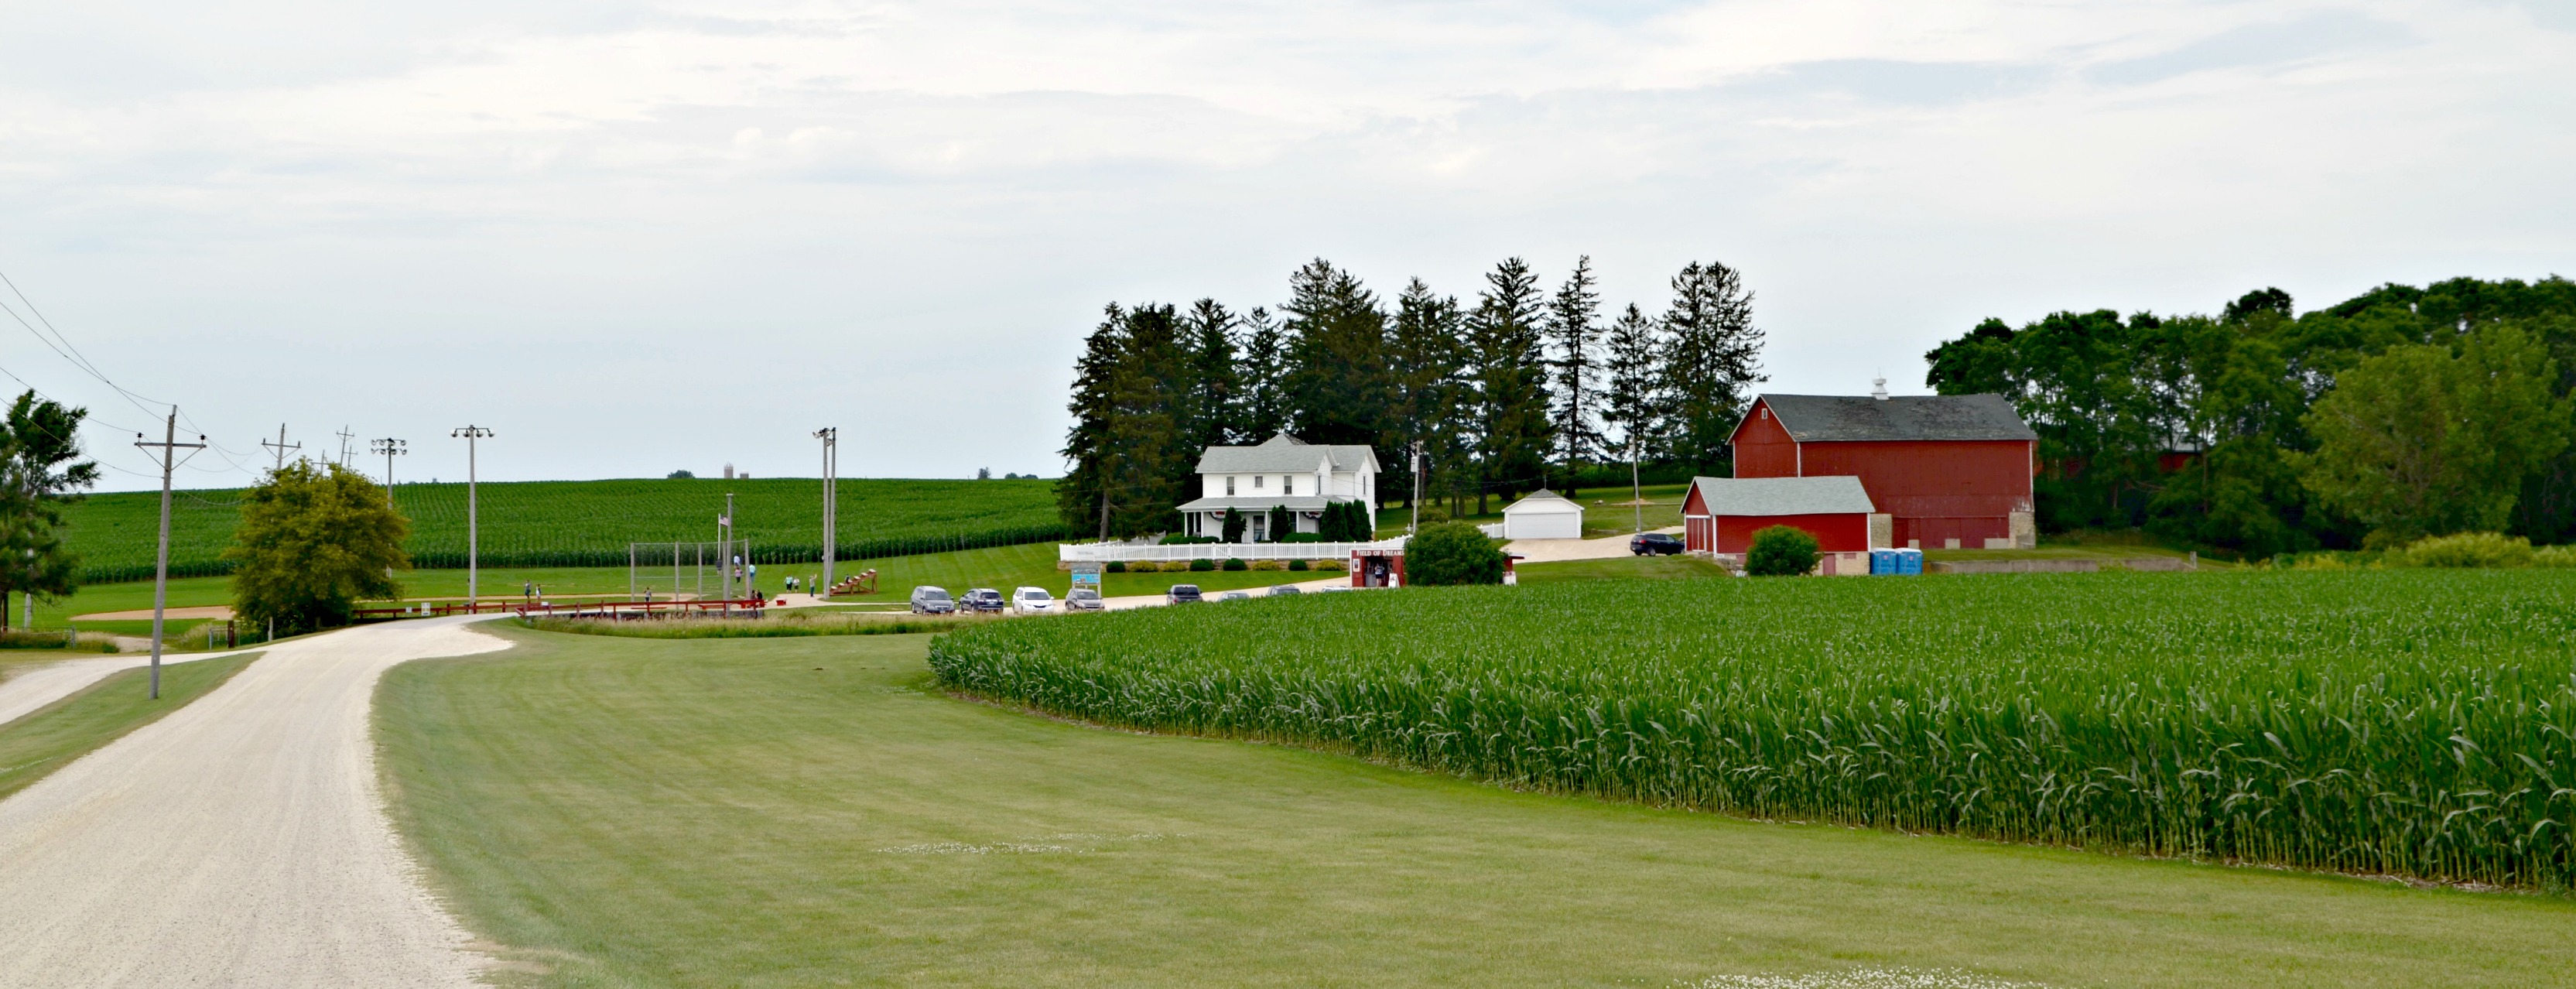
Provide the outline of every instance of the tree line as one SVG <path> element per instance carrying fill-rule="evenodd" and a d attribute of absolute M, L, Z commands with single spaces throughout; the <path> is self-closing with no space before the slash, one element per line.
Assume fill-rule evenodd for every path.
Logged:
<path fill-rule="evenodd" d="M 1737 270 L 1716 262 L 1690 262 L 1669 280 L 1672 297 L 1658 314 L 1631 303 L 1606 319 L 1589 257 L 1580 258 L 1552 292 L 1525 260 L 1514 256 L 1489 270 L 1471 302 L 1438 293 L 1417 277 L 1386 301 L 1351 272 L 1319 258 L 1291 273 L 1287 302 L 1237 311 L 1219 302 L 1110 304 L 1084 343 L 1068 407 L 1074 420 L 1062 452 L 1071 465 L 1056 487 L 1060 512 L 1073 530 L 1125 537 L 1178 528 L 1175 506 L 1194 497 L 1196 459 L 1207 446 L 1258 443 L 1284 431 L 1308 443 L 1368 445 L 1382 465 L 1381 499 L 1409 498 L 1408 464 L 1417 443 L 1424 459 L 1424 498 L 1460 515 L 1544 486 L 1570 487 L 1588 468 L 1635 459 L 1664 471 L 1726 472 L 1728 434 L 1758 381 L 1762 333 L 1752 322 L 1752 296 Z"/>
<path fill-rule="evenodd" d="M 1928 353 L 1928 383 L 1942 394 L 1997 392 L 2009 396 L 2039 435 L 2042 472 L 2035 484 L 2041 525 L 2048 530 L 2142 527 L 2167 540 L 2260 558 L 2286 552 L 2395 545 L 2421 536 L 2502 530 L 2551 544 L 2576 538 L 2576 451 L 2571 451 L 2571 392 L 2576 392 L 2576 283 L 2555 276 L 2536 282 L 2460 278 L 2419 288 L 2392 283 L 2322 309 L 2297 313 L 2291 295 L 2273 287 L 2245 294 L 2214 316 L 2059 312 L 2017 328 L 1992 318 Z"/>

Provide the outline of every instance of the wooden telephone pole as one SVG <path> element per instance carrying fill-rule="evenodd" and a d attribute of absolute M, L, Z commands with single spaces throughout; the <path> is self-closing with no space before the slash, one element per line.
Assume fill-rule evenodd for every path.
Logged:
<path fill-rule="evenodd" d="M 151 642 L 150 677 L 150 698 L 158 700 L 161 674 L 171 519 L 172 477 L 177 461 L 175 450 L 184 448 L 194 450 L 206 448 L 205 436 L 198 436 L 199 442 L 183 444 L 175 441 L 176 408 L 174 404 L 165 423 L 165 440 L 157 443 L 148 442 L 143 434 L 137 433 L 137 448 L 157 448 L 163 464 Z"/>

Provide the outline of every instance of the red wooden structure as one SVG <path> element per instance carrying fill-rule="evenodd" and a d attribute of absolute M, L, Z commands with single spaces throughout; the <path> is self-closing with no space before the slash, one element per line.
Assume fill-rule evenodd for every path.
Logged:
<path fill-rule="evenodd" d="M 1735 478 L 1856 476 L 1879 512 L 1891 515 L 1893 545 L 1936 548 L 2034 545 L 2032 516 L 2037 436 L 2000 395 L 1882 397 L 1765 395 L 1758 397 L 1732 434 Z"/>
<path fill-rule="evenodd" d="M 1862 552 L 1871 548 L 1868 527 L 1874 504 L 1854 477 L 1730 479 L 1696 478 L 1683 503 L 1685 549 L 1691 552 L 1737 555 L 1748 551 L 1754 531 L 1777 525 L 1791 526 L 1815 536 L 1822 552 Z"/>

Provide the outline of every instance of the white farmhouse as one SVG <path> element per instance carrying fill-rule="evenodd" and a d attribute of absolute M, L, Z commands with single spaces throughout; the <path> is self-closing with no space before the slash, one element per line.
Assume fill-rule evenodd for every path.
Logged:
<path fill-rule="evenodd" d="M 1269 532 L 1268 512 L 1275 507 L 1285 507 L 1295 514 L 1296 532 L 1317 532 L 1323 507 L 1338 500 L 1375 504 L 1375 478 L 1380 468 L 1369 445 L 1309 445 L 1283 432 L 1257 446 L 1215 446 L 1205 449 L 1197 467 L 1202 496 L 1179 506 L 1188 535 L 1221 536 L 1223 514 L 1230 508 L 1240 511 L 1247 522 L 1245 538 L 1252 541 L 1269 540 L 1280 534 Z"/>

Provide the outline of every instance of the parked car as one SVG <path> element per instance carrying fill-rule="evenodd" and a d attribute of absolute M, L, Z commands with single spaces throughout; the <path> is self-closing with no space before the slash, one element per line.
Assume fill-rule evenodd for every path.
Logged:
<path fill-rule="evenodd" d="M 1064 611 L 1102 611 L 1106 603 L 1099 591 L 1094 588 L 1083 587 L 1070 590 L 1063 602 Z"/>
<path fill-rule="evenodd" d="M 1218 599 L 1220 602 L 1229 601 L 1248 600 L 1252 597 L 1248 592 L 1242 591 L 1229 591 L 1221 594 Z"/>
<path fill-rule="evenodd" d="M 1041 588 L 1030 586 L 1020 586 L 1013 591 L 1011 597 L 1011 607 L 1014 613 L 1023 614 L 1049 613 L 1055 610 L 1055 601 L 1049 593 Z"/>
<path fill-rule="evenodd" d="M 1009 606 L 1006 600 L 998 590 L 990 588 L 973 588 L 966 592 L 961 603 L 963 608 L 977 612 L 1001 612 Z"/>
<path fill-rule="evenodd" d="M 956 603 L 944 588 L 927 585 L 914 587 L 910 597 L 910 607 L 913 614 L 947 614 L 957 611 Z"/>
<path fill-rule="evenodd" d="M 1201 590 L 1196 584 L 1177 584 L 1170 587 L 1166 595 L 1166 604 L 1201 603 L 1203 599 Z"/>
<path fill-rule="evenodd" d="M 1685 551 L 1685 543 L 1679 538 L 1670 534 L 1649 532 L 1637 534 L 1631 538 L 1630 547 L 1633 555 L 1670 555 L 1679 554 Z"/>
<path fill-rule="evenodd" d="M 1302 592 L 1294 585 L 1282 584 L 1270 587 L 1267 592 L 1267 596 L 1273 597 L 1298 595 Z"/>

